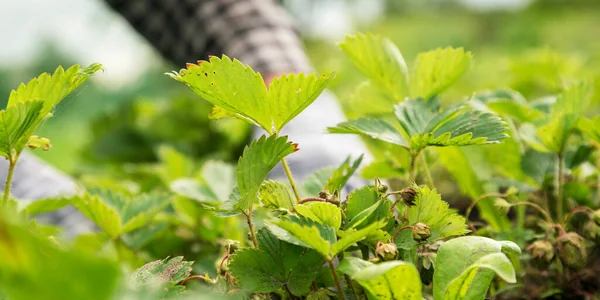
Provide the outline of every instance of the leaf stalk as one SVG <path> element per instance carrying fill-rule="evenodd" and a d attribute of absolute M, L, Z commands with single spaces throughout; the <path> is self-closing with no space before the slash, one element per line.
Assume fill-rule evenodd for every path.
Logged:
<path fill-rule="evenodd" d="M 337 274 L 335 267 L 332 260 L 328 259 L 327 258 L 327 262 L 332 273 L 333 278 L 338 292 L 338 295 L 340 300 L 346 300 L 346 298 L 344 294 L 342 289 L 340 280 L 338 275 Z"/>

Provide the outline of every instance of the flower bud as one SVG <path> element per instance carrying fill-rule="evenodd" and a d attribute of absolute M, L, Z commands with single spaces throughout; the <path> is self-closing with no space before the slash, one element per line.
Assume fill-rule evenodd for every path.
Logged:
<path fill-rule="evenodd" d="M 584 266 L 587 260 L 587 252 L 585 246 L 585 239 L 574 232 L 569 232 L 560 236 L 559 236 L 557 240 L 558 252 L 559 256 L 563 262 L 568 266 L 572 268 L 576 269 L 580 268 Z"/>
<path fill-rule="evenodd" d="M 531 262 L 537 269 L 543 270 L 547 269 L 550 265 L 555 256 L 554 253 L 554 248 L 552 244 L 546 240 L 539 240 L 534 242 L 525 249 L 530 253 L 531 257 Z"/>
<path fill-rule="evenodd" d="M 387 185 L 383 184 L 379 178 L 376 178 L 375 181 L 375 186 L 377 190 L 378 193 L 384 194 L 388 191 L 389 187 Z"/>
<path fill-rule="evenodd" d="M 412 228 L 412 238 L 417 242 L 421 242 L 426 241 L 431 235 L 430 227 L 423 223 L 416 223 Z"/>
<path fill-rule="evenodd" d="M 408 188 L 405 188 L 400 191 L 400 195 L 403 201 L 408 207 L 415 206 L 415 199 L 417 194 L 416 190 L 410 187 L 406 187 Z"/>
<path fill-rule="evenodd" d="M 501 213 L 506 214 L 507 214 L 510 209 L 512 205 L 509 202 L 502 198 L 496 198 L 494 202 L 494 205 Z"/>
<path fill-rule="evenodd" d="M 376 251 L 375 250 L 376 254 L 382 261 L 388 261 L 395 260 L 398 254 L 398 250 L 396 245 L 393 243 L 384 243 L 380 242 L 377 244 Z"/>

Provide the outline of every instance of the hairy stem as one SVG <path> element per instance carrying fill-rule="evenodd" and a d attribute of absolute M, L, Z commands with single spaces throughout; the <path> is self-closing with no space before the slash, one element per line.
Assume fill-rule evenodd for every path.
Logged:
<path fill-rule="evenodd" d="M 282 158 L 281 162 L 284 170 L 289 181 L 293 191 L 296 198 L 297 203 L 301 201 L 301 197 L 299 193 L 298 189 L 292 174 L 288 164 L 285 158 Z"/>
<path fill-rule="evenodd" d="M 594 210 L 589 207 L 585 206 L 580 206 L 572 209 L 566 216 L 564 221 L 564 225 L 566 225 L 571 217 L 578 213 L 584 213 L 588 215 L 588 218 L 590 218 L 590 214 L 594 214 Z"/>
<path fill-rule="evenodd" d="M 522 202 L 517 202 L 510 205 L 513 206 L 524 205 L 532 207 L 539 211 L 545 218 L 548 223 L 552 225 L 553 221 L 549 214 L 541 207 L 537 204 L 532 202 L 526 201 L 520 201 Z"/>
<path fill-rule="evenodd" d="M 247 214 L 245 213 L 247 220 L 248 225 L 251 237 L 252 243 L 253 243 L 254 247 L 258 249 L 258 243 L 256 233 L 253 222 L 253 212 L 252 203 L 250 203 Z"/>
<path fill-rule="evenodd" d="M 8 204 L 8 201 L 10 197 L 10 192 L 12 181 L 13 176 L 17 160 L 16 156 L 14 159 L 9 159 L 9 166 L 6 180 L 5 185 L 3 201 L 3 205 L 5 208 Z"/>
<path fill-rule="evenodd" d="M 564 212 L 564 195 L 563 197 L 564 191 L 564 178 L 563 180 L 564 174 L 564 155 L 562 151 L 557 154 L 557 162 L 558 166 L 556 167 L 557 172 L 555 176 L 557 177 L 555 180 L 557 193 L 556 204 L 556 212 L 557 220 L 562 220 Z"/>
<path fill-rule="evenodd" d="M 338 292 L 339 299 L 342 300 L 346 300 L 346 298 L 342 289 L 341 284 L 341 283 L 337 274 L 333 261 L 328 259 L 327 262 L 332 273 L 333 278 Z"/>
<path fill-rule="evenodd" d="M 410 165 L 409 174 L 408 185 L 410 185 L 415 181 L 416 175 L 416 159 L 419 154 L 418 152 L 414 154 L 411 154 Z"/>
<path fill-rule="evenodd" d="M 434 188 L 434 185 L 432 177 L 425 157 L 425 153 L 423 152 L 420 156 L 421 163 L 423 167 L 423 171 L 425 175 L 427 182 L 430 188 Z"/>
<path fill-rule="evenodd" d="M 340 206 L 340 201 L 331 199 L 326 199 L 318 197 L 307 197 L 309 198 L 305 198 L 297 202 L 297 204 L 301 204 L 309 202 L 325 202 Z"/>
<path fill-rule="evenodd" d="M 469 216 L 470 216 L 472 210 L 478 202 L 484 199 L 491 197 L 504 197 L 507 195 L 504 193 L 485 193 L 471 203 L 467 209 L 465 215 L 465 219 L 469 220 Z"/>

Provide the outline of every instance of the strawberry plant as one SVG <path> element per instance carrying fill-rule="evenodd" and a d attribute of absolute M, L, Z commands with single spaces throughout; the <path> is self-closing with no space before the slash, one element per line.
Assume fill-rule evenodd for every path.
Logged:
<path fill-rule="evenodd" d="M 590 258 L 590 247 L 598 244 L 599 212 L 591 200 L 592 190 L 598 195 L 597 148 L 600 144 L 597 118 L 586 117 L 591 89 L 587 83 L 568 83 L 557 99 L 530 101 L 512 90 L 478 92 L 459 102 L 442 96 L 473 64 L 472 54 L 460 48 L 439 49 L 419 54 L 410 69 L 395 44 L 380 36 L 357 34 L 340 43 L 342 50 L 368 80 L 357 87 L 355 98 L 365 97 L 364 102 L 352 101 L 345 109 L 352 119 L 327 129 L 331 134 L 356 134 L 364 137 L 375 160 L 359 172 L 364 157 L 348 158 L 338 166 L 324 166 L 300 184 L 285 159 L 301 149 L 292 136 L 282 136 L 282 129 L 317 99 L 336 74 L 286 74 L 266 84 L 261 75 L 234 58 L 216 56 L 167 75 L 187 86 L 213 106 L 210 119 L 237 118 L 262 129 L 266 133 L 248 144 L 234 166 L 217 160 L 196 161 L 168 146 L 158 147 L 156 164 L 144 166 L 156 178 L 143 189 L 131 182 L 96 181 L 74 195 L 28 203 L 10 201 L 10 175 L 24 146 L 49 148 L 48 140 L 31 135 L 56 104 L 100 68 L 98 64 L 82 70 L 77 66 L 35 79 L 11 93 L 8 108 L 2 112 L 6 130 L 3 154 L 9 161 L 9 174 L 0 223 L 0 296 L 10 299 L 179 299 L 183 298 L 324 299 L 455 299 L 514 298 L 526 291 L 539 298 L 567 292 L 571 282 L 582 286 L 595 278 L 589 271 L 598 261 Z M 27 217 L 56 210 L 70 204 L 95 224 L 99 230 L 66 241 L 58 234 L 59 228 L 28 221 Z M 371 181 L 345 193 L 351 178 L 360 174 Z M 270 178 L 270 172 L 280 163 L 286 178 Z M 593 294 L 593 287 L 580 289 Z"/>

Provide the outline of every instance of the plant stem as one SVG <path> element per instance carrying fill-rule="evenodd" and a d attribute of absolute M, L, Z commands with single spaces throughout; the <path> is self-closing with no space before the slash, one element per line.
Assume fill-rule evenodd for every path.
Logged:
<path fill-rule="evenodd" d="M 342 289 L 341 284 L 341 283 L 337 274 L 333 261 L 328 259 L 327 262 L 332 273 L 333 278 L 338 292 L 339 298 L 341 300 L 346 300 L 346 298 Z"/>
<path fill-rule="evenodd" d="M 247 220 L 248 225 L 251 237 L 252 242 L 255 248 L 259 249 L 255 230 L 252 218 L 253 214 L 252 203 L 250 203 L 247 214 L 245 213 Z"/>
<path fill-rule="evenodd" d="M 336 200 L 330 199 L 326 199 L 318 197 L 307 197 L 309 198 L 305 198 L 297 202 L 297 204 L 301 204 L 309 202 L 325 202 L 329 203 L 340 206 L 340 202 Z"/>
<path fill-rule="evenodd" d="M 434 188 L 434 185 L 432 177 L 425 157 L 425 152 L 423 152 L 420 156 L 421 163 L 423 167 L 423 170 L 429 186 L 430 188 Z"/>
<path fill-rule="evenodd" d="M 567 214 L 566 218 L 565 216 L 564 225 L 566 225 L 571 217 L 578 213 L 585 213 L 589 216 L 587 217 L 590 218 L 590 213 L 593 214 L 594 212 L 594 210 L 589 207 L 585 206 L 580 206 L 572 209 L 569 214 Z"/>
<path fill-rule="evenodd" d="M 289 294 L 290 298 L 290 299 L 295 300 L 296 298 L 292 293 L 287 284 L 284 284 L 285 289 L 288 294 Z"/>
<path fill-rule="evenodd" d="M 540 212 L 546 219 L 546 220 L 549 224 L 553 224 L 553 221 L 549 214 L 541 207 L 537 204 L 532 202 L 526 201 L 520 201 L 522 202 L 517 202 L 510 205 L 512 206 L 525 205 L 530 206 L 534 208 Z"/>
<path fill-rule="evenodd" d="M 12 181 L 13 176 L 17 160 L 17 156 L 13 159 L 9 159 L 9 165 L 8 172 L 5 184 L 4 194 L 3 201 L 3 205 L 5 208 L 8 204 L 8 203 L 10 196 L 10 192 Z"/>
<path fill-rule="evenodd" d="M 557 158 L 558 158 L 557 174 L 556 173 L 557 179 L 555 181 L 557 185 L 556 188 L 557 190 L 556 209 L 557 220 L 563 220 L 564 209 L 563 197 L 564 191 L 564 184 L 563 180 L 564 172 L 564 155 L 562 151 L 558 153 Z"/>
<path fill-rule="evenodd" d="M 478 202 L 484 199 L 491 197 L 504 197 L 507 195 L 504 193 L 485 193 L 471 203 L 467 209 L 465 215 L 465 219 L 469 220 L 469 217 L 472 210 Z"/>
<path fill-rule="evenodd" d="M 412 185 L 415 180 L 416 176 L 416 159 L 419 154 L 418 152 L 414 154 L 411 154 L 410 166 L 409 173 L 408 185 Z"/>
<path fill-rule="evenodd" d="M 412 226 L 404 226 L 400 228 L 393 237 L 392 240 L 392 242 L 396 242 L 395 241 L 397 237 L 400 233 L 401 232 L 406 229 L 411 229 L 414 227 Z"/>
<path fill-rule="evenodd" d="M 358 293 L 355 288 L 350 277 L 348 275 L 344 275 L 345 280 L 347 284 L 350 288 L 353 294 L 354 298 L 355 299 L 359 299 Z"/>
<path fill-rule="evenodd" d="M 288 164 L 285 158 L 282 158 L 281 162 L 284 170 L 287 176 L 293 191 L 296 198 L 297 203 L 301 201 L 301 197 L 299 193 L 298 189 L 292 174 Z"/>

